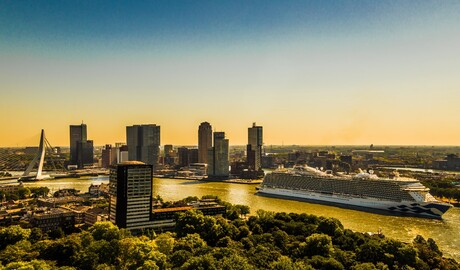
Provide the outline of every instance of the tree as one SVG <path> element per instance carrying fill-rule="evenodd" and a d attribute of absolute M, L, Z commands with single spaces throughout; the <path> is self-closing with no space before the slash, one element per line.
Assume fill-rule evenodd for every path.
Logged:
<path fill-rule="evenodd" d="M 354 270 L 378 270 L 378 269 L 374 264 L 370 262 L 365 262 L 367 263 L 361 263 L 357 264 L 350 269 Z"/>
<path fill-rule="evenodd" d="M 170 256 L 169 260 L 173 267 L 179 267 L 181 266 L 193 256 L 191 252 L 186 250 L 177 250 Z"/>
<path fill-rule="evenodd" d="M 207 255 L 203 255 L 190 258 L 188 261 L 184 263 L 180 269 L 194 270 L 197 269 L 205 269 L 210 270 L 219 269 L 218 266 L 217 261 L 209 254 L 205 254 Z"/>
<path fill-rule="evenodd" d="M 269 267 L 270 269 L 277 270 L 313 270 L 314 268 L 309 265 L 302 262 L 301 261 L 297 262 L 293 262 L 290 258 L 285 256 L 281 256 L 278 260 L 271 263 Z"/>
<path fill-rule="evenodd" d="M 313 256 L 310 260 L 307 261 L 315 268 L 313 269 L 332 270 L 344 270 L 344 268 L 342 264 L 336 260 L 332 258 L 326 258 L 321 256 L 315 255 L 317 256 Z"/>
<path fill-rule="evenodd" d="M 116 226 L 112 223 L 108 221 L 103 221 L 105 222 L 96 222 L 89 230 L 93 236 L 95 240 L 100 240 L 105 239 L 103 240 L 109 241 L 113 239 L 120 239 L 123 237 L 121 232 L 117 226 Z"/>
<path fill-rule="evenodd" d="M 24 229 L 17 225 L 13 225 L 5 228 L 1 228 L 0 231 L 0 250 L 4 249 L 7 246 L 13 244 L 22 240 L 28 239 L 31 233 L 30 229 Z"/>
<path fill-rule="evenodd" d="M 206 242 L 202 239 L 201 239 L 200 235 L 196 234 L 188 234 L 186 236 L 176 240 L 174 246 L 173 251 L 184 250 L 191 252 L 193 254 L 197 253 L 200 250 L 206 247 L 208 247 L 207 246 Z"/>
<path fill-rule="evenodd" d="M 31 192 L 29 188 L 20 187 L 17 192 L 18 196 L 20 199 L 24 199 L 28 197 L 29 196 Z"/>
<path fill-rule="evenodd" d="M 301 243 L 300 249 L 303 256 L 309 256 L 319 255 L 324 257 L 328 257 L 333 251 L 333 247 L 331 237 L 327 235 L 323 234 L 313 234 L 311 235 L 306 238 L 304 243 Z"/>
<path fill-rule="evenodd" d="M 120 251 L 119 255 L 120 261 L 120 267 L 123 269 L 136 269 L 144 265 L 148 261 L 154 262 L 161 269 L 166 268 L 166 256 L 158 251 L 155 242 L 145 237 L 144 238 L 136 237 L 123 238 L 125 239 L 120 240 Z"/>
<path fill-rule="evenodd" d="M 241 256 L 237 254 L 233 254 L 224 257 L 218 261 L 218 269 L 227 270 L 248 270 L 255 269 L 255 267 L 249 264 L 248 260 L 242 256 Z"/>
<path fill-rule="evenodd" d="M 318 232 L 326 234 L 330 236 L 334 236 L 336 232 L 336 230 L 342 231 L 343 230 L 343 226 L 340 222 L 340 221 L 334 218 L 321 218 L 320 222 L 319 222 L 317 230 Z"/>
<path fill-rule="evenodd" d="M 170 232 L 166 232 L 159 235 L 155 238 L 155 242 L 158 247 L 158 250 L 164 254 L 169 256 L 170 255 L 172 254 L 174 247 L 175 240 L 171 233 Z"/>
<path fill-rule="evenodd" d="M 16 244 L 9 245 L 4 249 L 0 252 L 0 261 L 6 264 L 17 261 L 29 261 L 38 257 L 39 253 L 36 251 L 32 249 L 32 246 L 30 242 L 26 240 L 21 240 L 21 241 L 14 243 Z"/>
<path fill-rule="evenodd" d="M 371 240 L 366 243 L 360 246 L 357 253 L 357 258 L 359 261 L 366 262 L 374 262 L 372 263 L 380 262 L 384 262 L 386 259 L 384 250 L 382 248 L 378 242 L 373 240 Z"/>
<path fill-rule="evenodd" d="M 28 238 L 31 243 L 35 243 L 41 240 L 45 237 L 41 229 L 35 227 L 31 229 L 31 233 Z"/>
<path fill-rule="evenodd" d="M 8 264 L 5 268 L 5 270 L 50 270 L 55 269 L 54 265 L 49 263 L 49 262 L 41 260 L 33 260 L 29 262 L 13 262 Z"/>
<path fill-rule="evenodd" d="M 201 212 L 193 211 L 187 211 L 184 213 L 180 213 L 177 217 L 176 221 L 175 232 L 176 232 L 178 237 L 182 237 L 188 234 L 198 233 L 203 232 L 203 229 L 205 220 L 204 216 Z"/>

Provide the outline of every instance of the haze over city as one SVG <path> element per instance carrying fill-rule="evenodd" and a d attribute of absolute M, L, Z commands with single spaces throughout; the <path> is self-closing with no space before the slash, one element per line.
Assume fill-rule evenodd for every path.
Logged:
<path fill-rule="evenodd" d="M 34 145 L 41 129 L 45 129 L 52 145 L 69 145 L 69 125 L 84 122 L 95 145 L 125 141 L 126 125 L 154 123 L 161 126 L 161 144 L 194 145 L 197 141 L 197 129 L 200 122 L 209 121 L 215 130 L 225 131 L 231 145 L 247 143 L 247 127 L 255 122 L 264 126 L 264 144 L 395 144 L 458 145 L 460 141 L 460 65 L 460 1 L 270 1 L 192 2 L 179 0 L 172 5 L 167 1 L 112 2 L 106 1 L 91 2 L 69 1 L 58 2 L 2 1 L 0 5 L 0 125 L 0 147 Z"/>

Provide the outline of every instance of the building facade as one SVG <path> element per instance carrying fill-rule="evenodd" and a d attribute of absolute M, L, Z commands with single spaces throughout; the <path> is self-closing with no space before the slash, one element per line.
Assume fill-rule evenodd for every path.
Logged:
<path fill-rule="evenodd" d="M 111 167 L 109 181 L 109 192 L 110 196 L 109 207 L 109 220 L 121 228 L 126 228 L 130 230 L 139 230 L 152 227 L 151 217 L 152 205 L 152 180 L 153 174 L 152 165 L 145 164 L 141 162 L 130 161 Z"/>
<path fill-rule="evenodd" d="M 261 169 L 262 149 L 263 143 L 263 126 L 257 126 L 254 122 L 252 127 L 248 128 L 248 136 L 247 155 L 247 159 L 248 167 L 253 170 L 257 171 Z"/>
<path fill-rule="evenodd" d="M 80 125 L 70 125 L 70 165 L 76 165 L 80 168 L 93 165 L 93 159 L 94 153 L 93 140 L 87 140 L 87 127 L 85 123 Z"/>
<path fill-rule="evenodd" d="M 184 167 L 189 166 L 189 149 L 186 147 L 180 147 L 177 149 L 178 157 L 178 164 L 180 167 Z"/>
<path fill-rule="evenodd" d="M 212 146 L 212 126 L 207 122 L 202 122 L 199 127 L 198 132 L 198 162 L 201 163 L 208 163 L 208 151 Z"/>
<path fill-rule="evenodd" d="M 208 150 L 208 177 L 226 178 L 230 177 L 229 176 L 229 140 L 225 138 L 225 132 L 214 132 L 214 146 Z"/>
<path fill-rule="evenodd" d="M 128 157 L 130 161 L 140 161 L 153 166 L 154 170 L 157 167 L 159 158 L 160 148 L 160 126 L 152 124 L 147 125 L 138 125 L 128 126 L 126 129 L 127 135 Z"/>
<path fill-rule="evenodd" d="M 112 165 L 115 165 L 117 162 L 117 158 L 118 154 L 117 152 L 117 148 L 113 148 L 111 144 L 107 144 L 102 150 L 102 167 L 104 168 L 108 168 Z"/>

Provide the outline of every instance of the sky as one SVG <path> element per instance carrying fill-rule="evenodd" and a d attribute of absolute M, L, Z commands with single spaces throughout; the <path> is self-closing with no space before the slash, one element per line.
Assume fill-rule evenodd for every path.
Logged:
<path fill-rule="evenodd" d="M 136 124 L 156 124 L 161 126 L 161 144 L 197 145 L 197 132 L 200 122 L 209 121 L 216 131 L 225 131 L 231 145 L 247 144 L 247 129 L 254 122 L 264 126 L 264 144 L 335 145 L 355 144 L 394 145 L 460 145 L 460 1 L 204 1 L 69 1 L 0 1 L 0 147 L 37 145 L 40 130 L 44 129 L 51 145 L 69 145 L 69 125 L 84 123 L 88 125 L 88 137 L 97 145 L 126 141 L 126 126 Z"/>

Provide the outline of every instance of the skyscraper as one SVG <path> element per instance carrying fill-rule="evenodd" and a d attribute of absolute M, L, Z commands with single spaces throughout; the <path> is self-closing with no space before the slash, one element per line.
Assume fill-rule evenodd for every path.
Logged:
<path fill-rule="evenodd" d="M 129 161 L 111 167 L 109 179 L 109 193 L 110 197 L 109 206 L 109 220 L 121 228 L 126 228 L 132 230 L 138 230 L 152 227 L 151 217 L 152 205 L 152 180 L 153 174 L 152 165 L 148 165 L 137 161 Z"/>
<path fill-rule="evenodd" d="M 207 122 L 202 122 L 199 127 L 198 134 L 198 162 L 201 163 L 208 163 L 208 149 L 212 147 L 212 129 L 211 125 Z"/>
<path fill-rule="evenodd" d="M 252 169 L 257 171 L 261 169 L 262 149 L 263 143 L 263 127 L 261 126 L 256 126 L 256 122 L 255 124 L 254 122 L 252 127 L 248 128 L 248 135 L 247 156 L 247 160 L 248 166 Z"/>
<path fill-rule="evenodd" d="M 228 178 L 229 174 L 229 140 L 225 138 L 225 132 L 214 132 L 214 146 L 208 149 L 208 177 Z"/>
<path fill-rule="evenodd" d="M 80 125 L 70 125 L 70 165 L 77 165 L 80 169 L 86 165 L 93 165 L 93 151 L 94 153 L 93 144 L 93 140 L 87 140 L 87 127 L 85 123 Z"/>
<path fill-rule="evenodd" d="M 128 156 L 130 161 L 140 161 L 153 166 L 154 170 L 158 164 L 160 149 L 159 150 L 160 142 L 160 126 L 150 124 L 148 125 L 138 125 L 128 126 L 126 129 L 127 134 Z"/>

